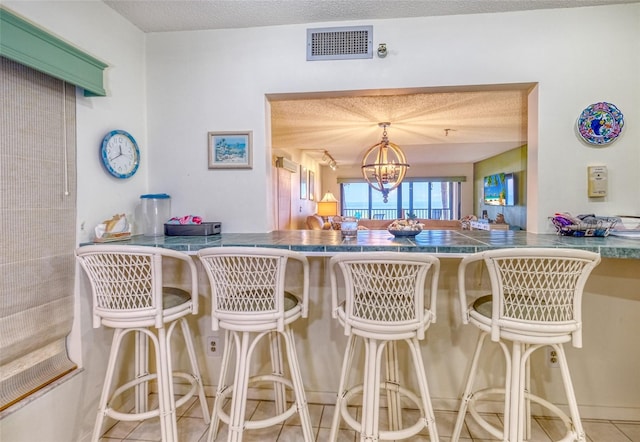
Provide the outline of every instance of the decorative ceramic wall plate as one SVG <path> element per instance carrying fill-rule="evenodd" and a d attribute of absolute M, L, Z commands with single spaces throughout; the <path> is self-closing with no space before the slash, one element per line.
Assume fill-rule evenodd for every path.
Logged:
<path fill-rule="evenodd" d="M 623 115 L 619 109 L 614 105 L 606 102 L 600 102 L 591 105 L 584 109 L 577 121 L 577 128 L 580 135 L 586 142 L 595 145 L 604 145 L 613 142 L 620 134 L 624 125 Z"/>

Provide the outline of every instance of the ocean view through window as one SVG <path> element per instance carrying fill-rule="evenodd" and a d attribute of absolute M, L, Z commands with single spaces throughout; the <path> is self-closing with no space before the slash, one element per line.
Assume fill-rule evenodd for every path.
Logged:
<path fill-rule="evenodd" d="M 414 178 L 404 182 L 396 189 L 390 192 L 388 196 L 388 202 L 384 204 L 382 194 L 374 190 L 365 182 L 344 182 L 340 184 L 342 215 L 368 219 L 394 219 L 405 218 L 410 215 L 423 219 L 435 219 L 454 220 L 460 218 L 460 203 L 461 181 L 436 181 L 426 178 Z"/>

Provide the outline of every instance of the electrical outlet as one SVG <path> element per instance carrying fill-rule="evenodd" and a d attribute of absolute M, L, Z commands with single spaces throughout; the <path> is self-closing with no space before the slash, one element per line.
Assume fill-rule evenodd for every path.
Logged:
<path fill-rule="evenodd" d="M 206 337 L 206 353 L 208 357 L 220 357 L 222 353 L 223 347 L 223 340 L 220 336 L 216 335 Z"/>
<path fill-rule="evenodd" d="M 559 367 L 559 364 L 557 352 L 553 347 L 548 346 L 547 348 L 546 346 L 547 356 L 547 365 L 550 367 L 555 368 Z"/>

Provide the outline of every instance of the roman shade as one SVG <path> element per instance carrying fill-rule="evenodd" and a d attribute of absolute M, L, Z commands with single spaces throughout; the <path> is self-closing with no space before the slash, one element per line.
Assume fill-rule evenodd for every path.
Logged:
<path fill-rule="evenodd" d="M 75 87 L 0 56 L 0 85 L 3 107 L 0 117 L 0 232 L 0 411 L 11 406 L 32 393 L 58 379 L 77 367 L 67 356 L 66 341 L 73 323 L 74 304 L 76 189 Z"/>

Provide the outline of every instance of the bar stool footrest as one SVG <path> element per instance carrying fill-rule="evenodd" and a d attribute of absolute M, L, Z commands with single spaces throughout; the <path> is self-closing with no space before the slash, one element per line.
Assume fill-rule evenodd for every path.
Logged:
<path fill-rule="evenodd" d="M 279 424 L 290 418 L 292 416 L 297 413 L 297 404 L 294 400 L 292 405 L 281 414 L 264 419 L 258 420 L 245 420 L 244 424 L 244 428 L 248 430 L 264 428 Z M 282 384 L 289 389 L 293 391 L 293 385 L 291 380 L 278 375 L 268 374 L 250 377 L 248 384 L 252 385 L 269 382 L 277 382 Z M 232 384 L 219 393 L 219 400 L 217 400 L 217 406 L 216 410 L 221 421 L 229 426 L 230 420 L 230 416 L 223 409 L 224 400 L 235 390 Z"/>
<path fill-rule="evenodd" d="M 388 390 L 398 392 L 412 402 L 420 412 L 421 416 L 419 420 L 413 425 L 397 430 L 379 430 L 379 439 L 384 440 L 406 439 L 417 434 L 423 429 L 428 427 L 429 423 L 426 418 L 425 412 L 420 403 L 420 398 L 412 391 L 398 385 L 394 385 L 393 389 L 389 388 L 387 383 L 381 381 L 380 386 L 380 390 Z M 343 395 L 343 401 L 341 402 L 340 413 L 345 422 L 358 433 L 362 433 L 362 427 L 361 423 L 355 420 L 348 411 L 349 401 L 353 396 L 363 391 L 363 383 L 352 387 L 345 391 Z"/>
<path fill-rule="evenodd" d="M 505 396 L 506 392 L 505 388 L 486 388 L 472 393 L 468 401 L 468 411 L 478 425 L 498 439 L 503 441 L 503 431 L 487 422 L 478 411 L 476 407 L 476 402 L 488 396 L 495 395 Z M 556 416 L 562 420 L 566 428 L 566 432 L 562 439 L 556 442 L 567 442 L 577 440 L 577 436 L 573 428 L 572 422 L 568 415 L 555 405 L 541 397 L 527 392 L 525 392 L 525 398 L 541 406 L 550 411 Z"/>
<path fill-rule="evenodd" d="M 120 386 L 112 393 L 107 404 L 109 408 L 105 409 L 104 414 L 111 418 L 122 421 L 139 421 L 160 416 L 160 411 L 158 407 L 144 412 L 123 412 L 112 408 L 108 405 L 116 398 L 126 391 L 131 389 L 141 384 L 153 381 L 159 376 L 155 373 L 139 377 Z M 173 372 L 172 378 L 181 378 L 187 380 L 191 386 L 188 392 L 176 399 L 175 404 L 176 409 L 183 405 L 196 394 L 197 388 L 197 381 L 195 377 L 189 373 L 179 372 Z"/>

